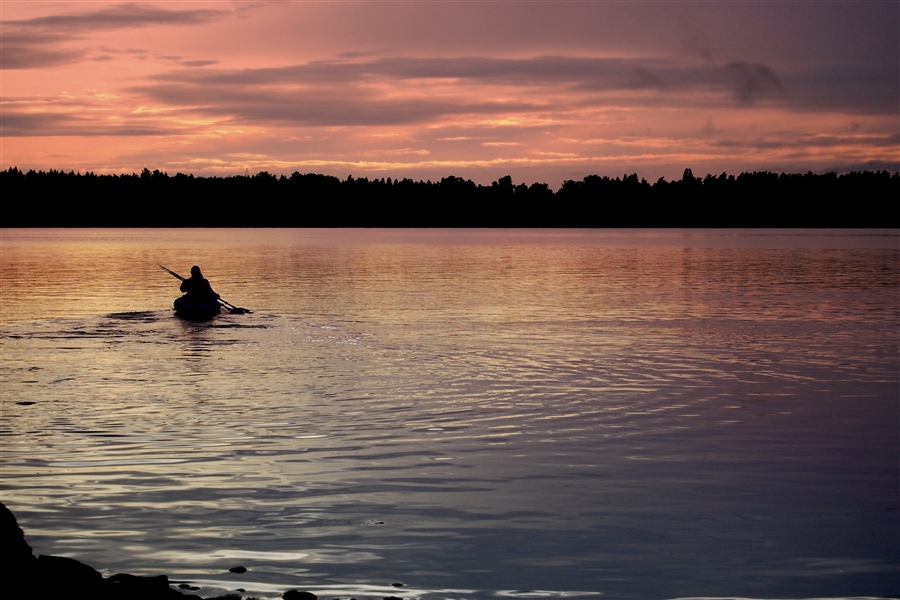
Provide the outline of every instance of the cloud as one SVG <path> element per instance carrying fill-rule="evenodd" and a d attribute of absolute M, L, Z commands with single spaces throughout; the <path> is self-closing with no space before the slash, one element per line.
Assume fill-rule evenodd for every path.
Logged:
<path fill-rule="evenodd" d="M 87 56 L 87 52 L 80 49 L 57 48 L 32 41 L 16 43 L 4 38 L 2 54 L 0 52 L 0 69 L 5 70 L 28 69 L 35 69 L 53 67 L 79 62 Z"/>
<path fill-rule="evenodd" d="M 540 56 L 535 58 L 513 59 L 482 57 L 433 58 L 399 57 L 362 61 L 337 60 L 331 61 L 315 61 L 304 64 L 274 68 L 261 68 L 211 72 L 200 75 L 172 73 L 159 76 L 159 80 L 193 82 L 198 84 L 261 85 L 325 82 L 340 83 L 387 78 L 394 80 L 462 80 L 484 84 L 543 86 L 568 85 L 591 90 L 661 89 L 697 85 L 731 85 L 727 75 L 734 68 L 728 67 L 724 73 L 664 59 L 634 59 L 557 56 Z M 772 73 L 766 66 L 758 65 L 760 71 Z"/>
<path fill-rule="evenodd" d="M 793 141 L 788 131 L 766 136 L 734 126 L 742 113 L 750 114 L 762 102 L 768 119 L 784 119 L 805 102 L 796 85 L 797 72 L 787 72 L 786 81 L 767 65 L 735 61 L 718 66 L 692 59 L 541 56 L 515 59 L 484 57 L 431 58 L 362 56 L 277 67 L 225 69 L 212 62 L 165 55 L 166 60 L 179 67 L 115 91 L 119 99 L 109 102 L 87 98 L 81 108 L 59 98 L 49 102 L 4 102 L 3 136 L 172 136 L 218 139 L 228 136 L 266 135 L 270 144 L 311 134 L 335 140 L 338 128 L 350 155 L 416 155 L 410 149 L 452 153 L 455 160 L 465 152 L 495 158 L 520 154 L 563 157 L 596 138 L 596 149 L 619 153 L 623 147 L 644 148 L 635 157 L 669 151 L 696 137 L 710 161 L 719 152 L 801 152 L 828 146 L 848 155 L 850 146 L 885 155 L 886 142 L 883 138 L 862 135 L 833 143 L 811 135 Z M 388 148 L 364 139 L 389 129 L 409 139 L 402 148 Z M 283 152 L 298 152 L 299 143 L 285 142 Z M 809 83 L 802 91 L 812 97 L 816 87 Z M 811 125 L 797 125 L 799 131 L 816 131 Z M 321 142 L 308 152 L 322 152 Z"/>
<path fill-rule="evenodd" d="M 253 88 L 242 86 L 208 85 L 177 83 L 132 87 L 130 92 L 139 94 L 149 102 L 218 118 L 264 124 L 284 124 L 298 126 L 386 126 L 430 122 L 447 115 L 496 115 L 540 109 L 540 106 L 526 102 L 455 101 L 451 99 L 385 96 L 361 87 L 319 86 L 295 88 Z"/>
<path fill-rule="evenodd" d="M 226 11 L 209 9 L 191 10 L 171 10 L 140 3 L 126 3 L 94 11 L 37 17 L 30 19 L 5 21 L 3 26 L 18 31 L 62 32 L 71 35 L 77 35 L 92 31 L 144 27 L 152 25 L 175 25 L 198 24 L 230 14 Z"/>
<path fill-rule="evenodd" d="M 724 139 L 713 141 L 712 146 L 724 148 L 736 148 L 766 150 L 852 147 L 875 149 L 895 148 L 900 147 L 900 134 L 853 134 L 845 135 L 827 134 L 800 134 L 792 132 L 773 132 L 766 137 L 746 139 Z"/>
<path fill-rule="evenodd" d="M 785 77 L 792 106 L 795 110 L 811 112 L 839 111 L 862 115 L 882 114 L 897 116 L 900 112 L 900 70 L 891 66 L 868 67 L 859 65 L 821 65 L 790 73 Z"/>
<path fill-rule="evenodd" d="M 213 65 L 218 63 L 220 61 L 214 60 L 186 60 L 181 62 L 182 65 L 189 67 L 200 67 Z"/>
<path fill-rule="evenodd" d="M 3 137 L 35 137 L 58 136 L 77 137 L 120 136 L 156 136 L 183 133 L 182 130 L 147 119 L 134 119 L 124 123 L 99 122 L 95 117 L 67 112 L 47 112 L 37 113 L 18 110 L 4 109 L 1 133 Z"/>
<path fill-rule="evenodd" d="M 765 65 L 733 63 L 718 68 L 662 59 L 636 59 L 542 56 L 523 59 L 509 59 L 482 57 L 442 58 L 393 57 L 368 60 L 315 61 L 303 64 L 271 68 L 179 70 L 150 77 L 145 84 L 132 87 L 129 91 L 155 103 L 188 109 L 201 114 L 266 122 L 288 122 L 298 125 L 358 126 L 419 123 L 451 115 L 493 115 L 548 111 L 558 114 L 618 102 L 608 94 L 626 94 L 632 106 L 663 104 L 671 106 L 701 103 L 748 106 L 758 99 L 776 96 L 783 90 L 778 76 Z"/>
<path fill-rule="evenodd" d="M 89 57 L 89 52 L 83 48 L 73 47 L 93 32 L 153 26 L 194 25 L 217 19 L 230 14 L 226 11 L 209 9 L 191 10 L 171 10 L 143 4 L 121 4 L 93 11 L 4 21 L 0 24 L 0 33 L 3 43 L 3 50 L 0 54 L 0 69 L 4 70 L 49 68 L 78 62 Z"/>
<path fill-rule="evenodd" d="M 720 71 L 731 86 L 735 97 L 744 104 L 749 104 L 759 97 L 769 96 L 784 91 L 780 80 L 774 71 L 764 65 L 739 62 L 730 62 Z"/>
<path fill-rule="evenodd" d="M 851 114 L 895 115 L 900 108 L 898 76 L 878 69 L 820 68 L 796 68 L 780 73 L 766 64 L 733 60 L 719 66 L 695 59 L 544 56 L 517 59 L 476 56 L 439 58 L 403 57 L 325 60 L 278 67 L 235 69 L 212 68 L 176 70 L 153 76 L 129 91 L 158 102 L 191 108 L 205 114 L 301 124 L 376 125 L 415 123 L 448 115 L 545 111 L 560 115 L 573 110 L 600 109 L 613 106 L 749 110 L 758 105 L 808 112 L 835 110 Z"/>

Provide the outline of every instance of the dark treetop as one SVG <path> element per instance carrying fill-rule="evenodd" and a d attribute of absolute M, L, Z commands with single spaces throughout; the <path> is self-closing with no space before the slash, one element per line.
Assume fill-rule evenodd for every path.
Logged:
<path fill-rule="evenodd" d="M 373 179 L 294 173 L 289 177 L 261 172 L 254 176 L 202 177 L 145 170 L 139 175 L 101 175 L 56 171 L 23 172 L 14 167 L 0 173 L 0 188 L 6 201 L 0 224 L 4 227 L 889 227 L 900 225 L 896 210 L 891 208 L 900 196 L 900 174 L 887 171 L 813 174 L 792 174 L 764 172 L 695 176 L 687 168 L 681 180 L 668 182 L 661 178 L 652 184 L 634 174 L 615 178 L 590 174 L 579 181 L 567 180 L 555 193 L 546 183 L 514 184 L 508 175 L 485 187 L 452 175 L 435 182 L 406 179 Z"/>

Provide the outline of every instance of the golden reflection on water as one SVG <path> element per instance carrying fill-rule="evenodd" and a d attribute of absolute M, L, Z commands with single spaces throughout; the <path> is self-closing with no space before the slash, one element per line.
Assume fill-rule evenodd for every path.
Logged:
<path fill-rule="evenodd" d="M 605 310 L 651 311 L 675 317 L 703 316 L 711 284 L 753 299 L 786 285 L 801 285 L 825 291 L 883 284 L 894 276 L 890 266 L 868 264 L 873 251 L 889 264 L 896 249 L 896 234 L 889 231 L 842 235 L 780 232 L 641 232 L 442 230 L 35 230 L 0 231 L 2 290 L 0 322 L 165 309 L 178 294 L 178 282 L 157 267 L 160 263 L 184 274 L 197 263 L 224 298 L 284 314 L 355 314 L 368 311 L 402 324 L 425 311 L 477 312 L 486 318 L 505 322 L 533 317 L 545 306 L 569 310 L 565 317 L 589 317 Z M 755 301 L 750 308 L 757 310 L 768 305 Z"/>
<path fill-rule="evenodd" d="M 379 578 L 414 579 L 425 595 L 456 587 L 512 595 L 517 587 L 647 598 L 674 595 L 671 573 L 682 573 L 681 594 L 733 594 L 736 579 L 749 589 L 807 594 L 823 590 L 796 580 L 834 582 L 815 561 L 823 556 L 868 574 L 857 579 L 873 589 L 896 574 L 896 520 L 884 508 L 896 490 L 900 254 L 897 232 L 765 232 L 60 230 L 3 231 L 0 237 L 2 352 L 3 499 L 18 513 L 39 552 L 72 555 L 102 568 L 139 573 L 163 572 L 227 589 L 226 561 L 247 561 L 260 595 L 299 586 L 380 592 Z M 156 264 L 184 273 L 197 263 L 223 298 L 255 311 L 198 324 L 175 319 L 170 308 L 179 284 Z"/>

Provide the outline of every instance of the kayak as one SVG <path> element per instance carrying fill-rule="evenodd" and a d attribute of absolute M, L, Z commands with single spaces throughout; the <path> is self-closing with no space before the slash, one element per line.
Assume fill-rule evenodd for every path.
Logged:
<path fill-rule="evenodd" d="M 174 300 L 174 308 L 178 316 L 187 320 L 200 321 L 209 319 L 220 313 L 221 305 L 215 301 L 196 301 L 183 296 Z"/>

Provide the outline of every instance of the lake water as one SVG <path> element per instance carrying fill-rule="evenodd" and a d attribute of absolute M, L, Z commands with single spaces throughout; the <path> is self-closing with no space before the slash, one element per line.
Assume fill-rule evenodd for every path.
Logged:
<path fill-rule="evenodd" d="M 407 598 L 586 597 L 654 599 L 700 596 L 766 598 L 895 596 L 900 588 L 900 231 L 3 230 L 0 234 L 0 367 L 2 500 L 16 515 L 36 553 L 72 556 L 107 573 L 160 574 L 199 586 L 204 597 L 240 588 L 259 598 L 279 598 L 284 589 L 307 589 L 324 598 Z M 224 299 L 254 311 L 199 324 L 180 321 L 170 308 L 179 284 L 158 263 L 184 274 L 196 263 Z"/>

